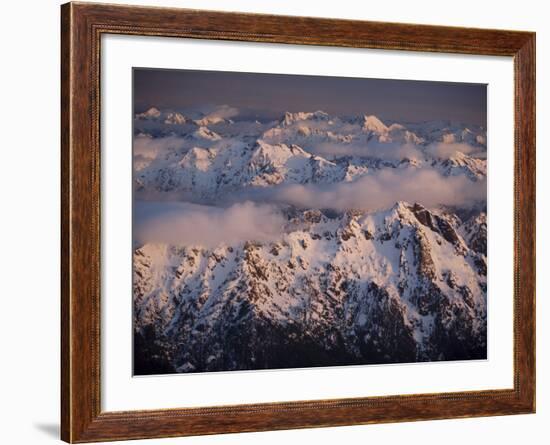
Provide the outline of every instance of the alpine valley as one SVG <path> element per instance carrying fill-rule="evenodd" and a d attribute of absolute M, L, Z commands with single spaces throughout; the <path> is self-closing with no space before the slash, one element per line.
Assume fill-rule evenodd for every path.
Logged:
<path fill-rule="evenodd" d="M 445 121 L 388 123 L 374 116 L 333 116 L 321 111 L 286 113 L 275 120 L 258 120 L 230 111 L 232 107 L 224 106 L 201 112 L 149 109 L 134 116 L 134 253 L 133 257 L 134 371 L 136 375 L 454 360 L 486 359 L 487 349 L 487 299 L 486 128 Z"/>

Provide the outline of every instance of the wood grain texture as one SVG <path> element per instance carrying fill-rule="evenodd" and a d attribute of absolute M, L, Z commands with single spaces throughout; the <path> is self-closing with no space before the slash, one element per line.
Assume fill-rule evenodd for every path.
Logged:
<path fill-rule="evenodd" d="M 62 6 L 61 85 L 62 154 L 61 200 L 62 204 L 61 283 L 61 353 L 61 436 L 66 442 L 83 442 L 329 426 L 527 413 L 535 411 L 535 34 L 524 32 L 262 15 L 176 9 L 70 3 Z M 100 397 L 100 133 L 100 81 L 99 77 L 100 39 L 104 33 L 265 42 L 510 56 L 514 57 L 515 75 L 515 251 L 501 254 L 514 256 L 514 389 L 503 390 L 312 401 L 189 409 L 121 412 L 102 412 Z"/>

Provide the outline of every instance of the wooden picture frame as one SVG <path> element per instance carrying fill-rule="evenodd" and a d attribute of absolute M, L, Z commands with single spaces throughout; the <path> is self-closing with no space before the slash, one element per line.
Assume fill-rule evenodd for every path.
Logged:
<path fill-rule="evenodd" d="M 515 414 L 535 412 L 535 33 L 525 32 L 294 17 L 69 2 L 61 7 L 61 87 L 61 172 L 62 225 L 61 264 L 61 331 L 61 438 L 70 443 L 329 426 Z M 514 322 L 514 389 L 324 400 L 198 408 L 119 412 L 102 412 L 100 401 L 100 140 L 100 39 L 103 34 L 118 34 L 332 46 L 504 56 L 513 56 L 515 73 Z"/>

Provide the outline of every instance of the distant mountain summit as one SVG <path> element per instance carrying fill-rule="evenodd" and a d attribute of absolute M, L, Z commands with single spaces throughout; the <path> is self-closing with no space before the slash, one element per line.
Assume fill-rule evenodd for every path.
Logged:
<path fill-rule="evenodd" d="M 328 114 L 319 110 L 314 112 L 295 112 L 297 113 L 286 112 L 283 117 L 280 121 L 280 125 L 284 126 L 288 126 L 300 121 L 327 121 L 331 118 Z"/>
<path fill-rule="evenodd" d="M 161 111 L 155 107 L 150 107 L 146 112 L 139 113 L 135 116 L 138 121 L 152 121 L 169 125 L 181 125 L 186 124 L 194 122 L 185 116 L 178 112 L 172 111 Z"/>
<path fill-rule="evenodd" d="M 388 128 L 380 119 L 373 115 L 365 115 L 363 118 L 363 122 L 362 127 L 363 131 L 369 131 L 380 134 L 388 133 Z"/>
<path fill-rule="evenodd" d="M 134 176 L 137 190 L 158 192 L 180 190 L 202 198 L 215 196 L 251 186 L 270 186 L 278 184 L 295 184 L 351 182 L 371 173 L 385 169 L 416 168 L 426 168 L 435 169 L 445 176 L 465 175 L 473 181 L 482 180 L 486 177 L 486 160 L 456 151 L 448 158 L 436 156 L 429 145 L 438 143 L 443 130 L 436 132 L 432 127 L 426 132 L 435 135 L 435 140 L 418 136 L 403 125 L 395 123 L 387 126 L 375 116 L 364 116 L 361 124 L 350 124 L 321 111 L 304 113 L 286 113 L 280 122 L 269 125 L 259 125 L 253 122 L 246 127 L 246 137 L 240 137 L 239 132 L 243 127 L 242 123 L 217 120 L 213 124 L 196 126 L 198 121 L 194 121 L 194 129 L 185 124 L 180 126 L 186 130 L 180 148 L 172 153 L 165 153 L 149 164 L 141 163 Z M 157 120 L 165 117 L 155 108 L 146 112 Z M 395 148 L 402 146 L 407 147 L 401 158 Z M 479 140 L 485 137 L 483 131 L 479 130 Z M 136 119 L 143 119 L 137 114 Z"/>

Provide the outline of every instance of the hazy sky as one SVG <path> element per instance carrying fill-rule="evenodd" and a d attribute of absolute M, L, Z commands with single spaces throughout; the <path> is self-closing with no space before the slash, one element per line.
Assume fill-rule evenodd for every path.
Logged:
<path fill-rule="evenodd" d="M 374 114 L 389 121 L 416 121 L 444 119 L 486 126 L 487 97 L 485 84 L 480 84 L 395 80 L 248 73 L 229 72 L 149 69 L 135 68 L 134 73 L 134 107 L 136 112 L 140 112 L 152 106 L 174 109 L 199 109 L 209 106 L 226 104 L 240 109 L 243 117 L 266 119 L 278 118 L 286 111 L 309 111 L 322 110 L 332 114 L 347 116 L 365 114 Z"/>

